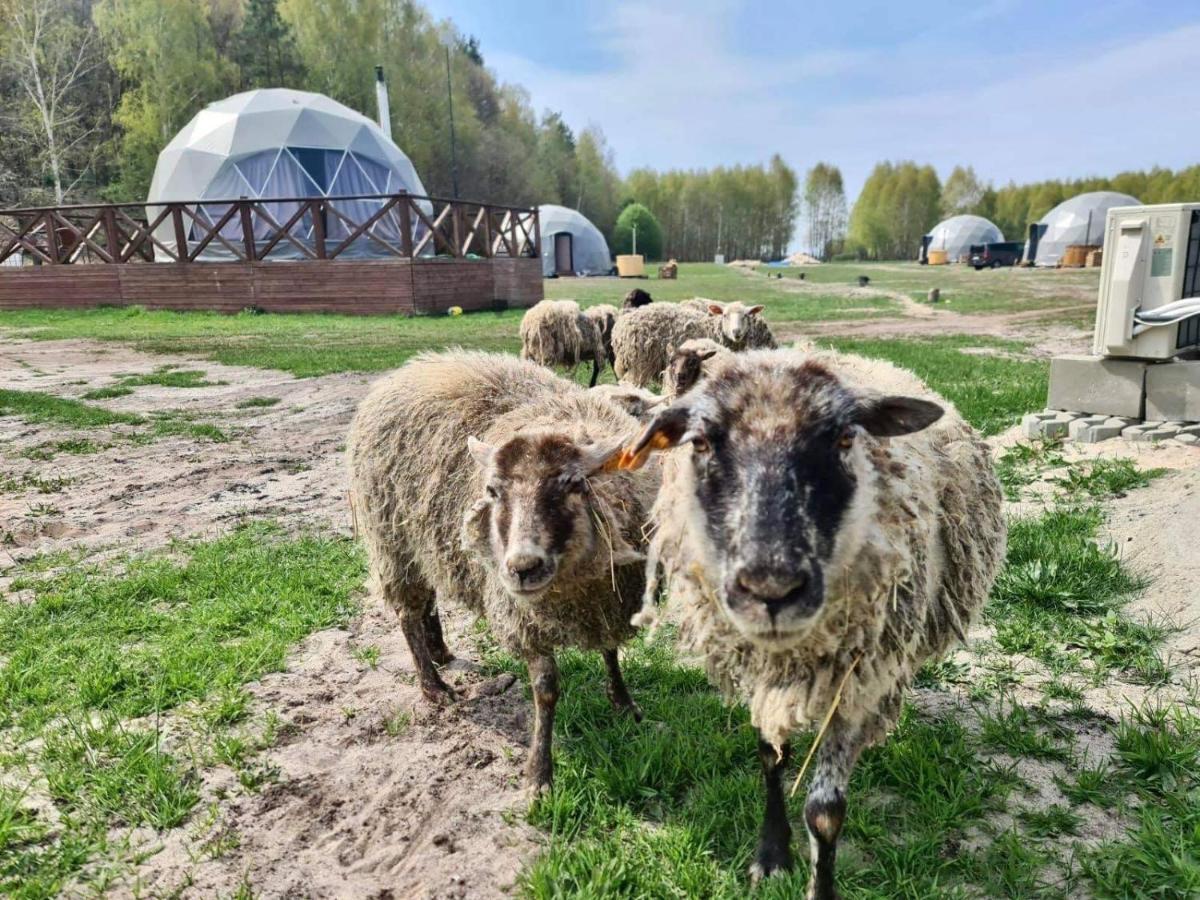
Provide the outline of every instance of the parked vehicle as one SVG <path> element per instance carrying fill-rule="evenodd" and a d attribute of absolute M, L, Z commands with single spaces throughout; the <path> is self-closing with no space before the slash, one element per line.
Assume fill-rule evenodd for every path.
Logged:
<path fill-rule="evenodd" d="M 1021 260 L 1024 246 L 1022 242 L 995 242 L 991 243 L 971 245 L 969 262 L 977 270 L 985 268 L 994 268 L 1017 265 Z"/>

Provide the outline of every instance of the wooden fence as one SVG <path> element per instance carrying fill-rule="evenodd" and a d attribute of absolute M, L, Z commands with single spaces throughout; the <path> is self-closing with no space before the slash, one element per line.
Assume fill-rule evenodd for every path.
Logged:
<path fill-rule="evenodd" d="M 437 312 L 455 304 L 469 310 L 531 305 L 542 297 L 539 218 L 536 209 L 401 194 L 186 201 L 151 204 L 103 204 L 0 210 L 0 308 L 141 304 L 150 308 L 237 310 L 251 306 L 271 311 L 333 311 L 358 313 Z"/>

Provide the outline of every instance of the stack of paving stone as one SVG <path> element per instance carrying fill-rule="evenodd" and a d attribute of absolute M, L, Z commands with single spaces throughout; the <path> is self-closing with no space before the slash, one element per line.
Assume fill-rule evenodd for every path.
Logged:
<path fill-rule="evenodd" d="M 1177 421 L 1143 421 L 1132 418 L 1089 414 L 1078 412 L 1047 409 L 1042 412 L 1027 414 L 1021 422 L 1026 438 L 1065 439 L 1081 443 L 1093 443 L 1118 437 L 1137 442 L 1153 442 L 1171 440 L 1187 445 L 1200 445 L 1200 424 Z"/>

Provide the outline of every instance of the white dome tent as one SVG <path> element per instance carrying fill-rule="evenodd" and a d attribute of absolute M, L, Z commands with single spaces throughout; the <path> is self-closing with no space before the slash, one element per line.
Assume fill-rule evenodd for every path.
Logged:
<path fill-rule="evenodd" d="M 605 237 L 589 220 L 576 210 L 557 205 L 545 204 L 538 207 L 543 275 L 546 277 L 571 274 L 582 275 L 607 275 L 614 265 Z"/>
<path fill-rule="evenodd" d="M 1103 246 L 1107 212 L 1111 207 L 1139 205 L 1139 201 L 1130 195 L 1109 191 L 1100 191 L 1081 194 L 1061 203 L 1048 212 L 1036 225 L 1038 235 L 1035 246 L 1030 248 L 1034 264 L 1040 267 L 1052 267 L 1058 265 L 1068 246 L 1076 245 Z"/>
<path fill-rule="evenodd" d="M 262 89 L 241 93 L 209 105 L 195 116 L 160 153 L 147 200 L 147 213 L 152 222 L 159 212 L 153 205 L 168 201 L 259 199 L 408 193 L 424 196 L 425 190 L 410 160 L 370 119 L 320 94 L 284 89 Z M 381 199 L 337 202 L 336 209 L 356 224 L 367 219 L 383 205 Z M 389 211 L 369 230 L 393 245 L 399 241 L 399 217 Z M 372 256 L 385 251 L 364 234 L 341 254 L 345 256 Z M 298 211 L 298 203 L 263 203 L 268 213 L 282 226 Z M 344 241 L 352 229 L 332 213 L 324 221 L 328 241 Z M 195 209 L 198 219 L 209 224 L 217 222 L 229 207 L 211 203 Z M 174 250 L 174 228 L 169 218 L 154 231 L 158 241 Z M 199 258 L 227 259 L 231 252 L 214 239 Z M 271 257 L 300 256 L 299 249 L 282 240 L 272 251 Z M 313 227 L 307 216 L 290 231 L 299 238 L 311 237 Z M 274 229 L 258 216 L 254 224 L 256 238 L 264 241 Z M 222 231 L 222 236 L 240 239 L 241 228 L 236 221 Z M 191 240 L 201 238 L 194 226 Z"/>
<path fill-rule="evenodd" d="M 957 215 L 944 220 L 934 227 L 927 236 L 926 251 L 930 250 L 945 251 L 949 262 L 955 262 L 965 255 L 969 254 L 971 245 L 1001 242 L 1005 239 L 999 228 L 986 218 L 974 215 Z"/>

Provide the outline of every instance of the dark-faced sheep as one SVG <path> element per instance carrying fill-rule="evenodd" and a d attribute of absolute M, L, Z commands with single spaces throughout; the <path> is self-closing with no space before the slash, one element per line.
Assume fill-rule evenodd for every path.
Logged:
<path fill-rule="evenodd" d="M 663 396 L 673 400 L 689 390 L 711 371 L 713 365 L 711 361 L 732 354 L 729 349 L 708 338 L 687 340 L 680 346 L 669 351 L 669 361 L 663 376 Z"/>
<path fill-rule="evenodd" d="M 542 300 L 525 312 L 520 325 L 521 357 L 547 367 L 562 366 L 574 371 L 581 363 L 591 362 L 593 366 L 591 385 L 595 385 L 606 359 L 603 338 L 596 322 L 585 314 L 574 300 Z"/>
<path fill-rule="evenodd" d="M 590 320 L 597 331 L 607 360 L 610 365 L 614 362 L 612 346 L 612 330 L 620 311 L 616 307 L 609 304 L 597 304 L 584 309 L 584 315 Z"/>
<path fill-rule="evenodd" d="M 622 310 L 628 310 L 637 308 L 648 305 L 652 303 L 652 297 L 648 292 L 640 288 L 635 288 L 628 292 L 623 301 Z"/>
<path fill-rule="evenodd" d="M 424 695 L 434 703 L 449 703 L 455 696 L 437 669 L 452 657 L 443 640 L 437 605 L 453 599 L 486 618 L 498 641 L 528 664 L 536 712 L 527 774 L 534 787 L 547 786 L 552 775 L 550 746 L 559 679 L 554 651 L 566 645 L 602 651 L 610 675 L 609 696 L 615 706 L 640 716 L 621 679 L 616 648 L 635 633 L 630 623 L 644 585 L 643 529 L 658 478 L 614 471 L 613 455 L 642 426 L 612 403 L 538 366 L 506 355 L 460 351 L 420 355 L 376 384 L 358 408 L 347 442 L 352 512 L 368 553 L 371 575 L 387 604 L 399 614 Z"/>
<path fill-rule="evenodd" d="M 1002 497 L 987 447 L 951 406 L 910 374 L 885 363 L 855 357 L 784 350 L 734 354 L 717 372 L 658 414 L 621 462 L 634 467 L 653 449 L 679 448 L 665 457 L 662 489 L 655 506 L 650 566 L 661 562 L 671 609 L 685 649 L 704 655 L 710 678 L 727 696 L 747 703 L 760 737 L 760 756 L 766 787 L 766 813 L 752 870 L 755 878 L 791 868 L 792 859 L 782 780 L 791 731 L 822 724 L 804 813 L 811 858 L 809 898 L 834 899 L 834 856 L 845 816 L 848 779 L 862 748 L 881 740 L 897 722 L 904 694 L 921 664 L 963 640 L 997 573 L 1006 547 Z M 653 619 L 657 584 L 651 579 L 640 623 Z"/>

